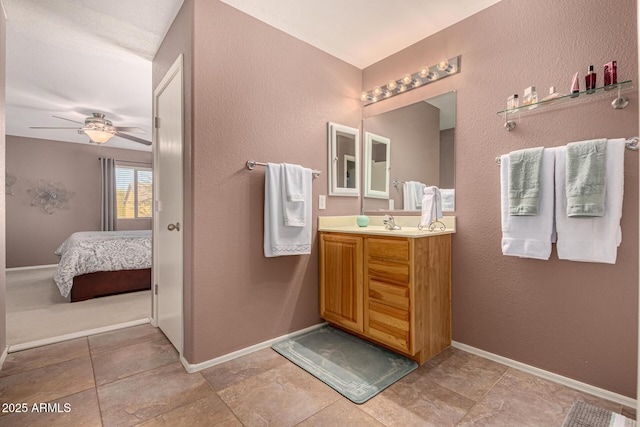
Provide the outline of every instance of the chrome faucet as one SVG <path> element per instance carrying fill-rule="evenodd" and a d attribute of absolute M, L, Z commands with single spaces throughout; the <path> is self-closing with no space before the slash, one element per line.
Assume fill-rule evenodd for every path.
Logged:
<path fill-rule="evenodd" d="M 401 227 L 396 224 L 395 225 L 395 220 L 393 216 L 389 215 L 389 218 L 383 221 L 385 225 L 385 229 L 390 230 L 401 230 Z"/>

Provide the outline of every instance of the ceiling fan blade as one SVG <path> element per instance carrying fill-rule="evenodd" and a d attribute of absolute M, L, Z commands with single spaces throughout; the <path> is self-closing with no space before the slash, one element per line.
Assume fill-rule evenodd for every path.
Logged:
<path fill-rule="evenodd" d="M 119 132 L 116 132 L 116 136 L 146 145 L 152 145 L 152 142 L 136 137 Z"/>
<path fill-rule="evenodd" d="M 63 117 L 52 115 L 52 117 L 64 120 L 69 121 L 76 123 L 78 123 L 82 125 L 86 125 L 85 124 L 84 122 L 80 122 L 75 120 L 68 119 Z"/>
<path fill-rule="evenodd" d="M 117 125 L 116 130 L 120 132 L 137 133 L 145 133 L 147 132 L 143 129 L 139 127 L 122 127 L 118 126 Z"/>
<path fill-rule="evenodd" d="M 78 127 L 28 127 L 31 129 L 78 129 Z"/>

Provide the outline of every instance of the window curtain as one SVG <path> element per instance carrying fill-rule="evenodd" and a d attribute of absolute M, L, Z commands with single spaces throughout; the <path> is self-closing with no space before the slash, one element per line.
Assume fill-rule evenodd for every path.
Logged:
<path fill-rule="evenodd" d="M 117 230 L 117 210 L 116 187 L 116 175 L 115 160 L 112 158 L 100 158 L 102 178 L 101 205 L 101 227 L 102 231 L 113 231 Z"/>

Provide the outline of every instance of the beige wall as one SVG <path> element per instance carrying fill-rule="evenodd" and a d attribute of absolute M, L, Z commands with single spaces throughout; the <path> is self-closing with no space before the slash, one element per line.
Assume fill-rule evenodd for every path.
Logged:
<path fill-rule="evenodd" d="M 150 152 L 119 149 L 109 147 L 12 136 L 6 136 L 6 170 L 19 179 L 6 197 L 6 244 L 7 250 L 6 259 L 7 267 L 17 267 L 54 264 L 58 262 L 58 257 L 52 253 L 72 232 L 100 230 L 101 225 L 100 213 L 101 205 L 101 176 L 100 157 L 112 157 L 118 160 L 124 160 L 151 163 L 152 157 Z M 27 191 L 36 186 L 39 180 L 47 182 L 61 182 L 67 191 L 75 193 L 69 200 L 68 209 L 59 210 L 51 214 L 46 214 L 36 206 L 31 205 L 32 198 Z M 151 219 L 118 221 L 118 229 L 151 229 Z"/>
<path fill-rule="evenodd" d="M 5 133 L 6 129 L 5 106 L 5 83 L 6 35 L 6 20 L 2 2 L 0 2 L 0 65 L 0 96 L 0 170 L 5 168 Z M 6 216 L 4 175 L 0 179 L 0 271 L 4 272 L 6 265 L 6 230 Z M 4 273 L 0 275 L 0 355 L 6 347 L 6 309 L 5 299 L 6 279 Z"/>
<path fill-rule="evenodd" d="M 364 88 L 369 88 L 447 57 L 462 54 L 461 73 L 434 84 L 423 87 L 364 109 L 365 116 L 457 89 L 456 162 L 456 210 L 458 231 L 453 240 L 453 339 L 460 342 L 630 397 L 635 397 L 637 340 L 638 280 L 638 152 L 627 151 L 625 159 L 625 194 L 622 224 L 622 242 L 615 265 L 559 261 L 554 249 L 549 262 L 501 256 L 499 173 L 494 157 L 513 150 L 538 146 L 551 147 L 598 137 L 630 137 L 638 133 L 638 97 L 635 91 L 629 94 L 630 106 L 623 110 L 613 110 L 609 104 L 613 97 L 530 116 L 519 120 L 514 132 L 503 130 L 503 119 L 495 113 L 504 108 L 508 96 L 534 84 L 542 95 L 553 85 L 565 93 L 569 90 L 572 75 L 578 70 L 583 79 L 589 65 L 594 65 L 602 85 L 602 65 L 611 60 L 618 60 L 618 80 L 638 79 L 636 1 L 620 0 L 605 13 L 596 13 L 579 0 L 555 1 L 505 0 L 364 70 Z"/>

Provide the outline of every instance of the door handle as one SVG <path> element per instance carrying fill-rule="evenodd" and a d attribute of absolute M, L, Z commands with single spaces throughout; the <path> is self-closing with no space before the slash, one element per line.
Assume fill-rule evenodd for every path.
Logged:
<path fill-rule="evenodd" d="M 167 227 L 168 230 L 170 231 L 177 230 L 175 231 L 180 231 L 180 225 L 178 221 L 176 224 L 169 224 Z"/>

